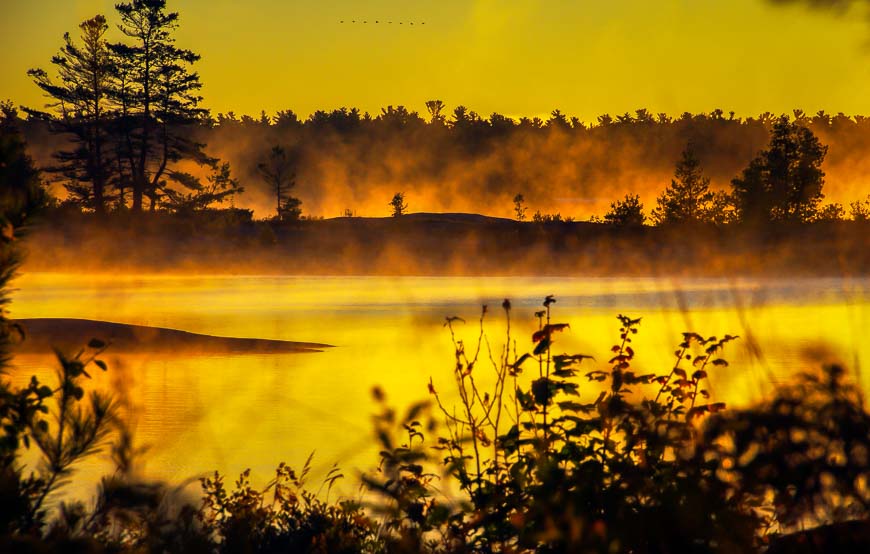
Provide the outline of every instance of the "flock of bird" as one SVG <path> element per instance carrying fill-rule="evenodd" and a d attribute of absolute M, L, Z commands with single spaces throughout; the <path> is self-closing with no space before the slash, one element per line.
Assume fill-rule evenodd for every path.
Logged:
<path fill-rule="evenodd" d="M 356 20 L 352 20 L 348 22 L 351 24 L 368 24 L 369 22 L 368 20 L 364 20 L 360 21 Z M 390 25 L 394 23 L 393 21 L 385 21 L 375 20 L 371 23 L 376 24 L 386 24 Z M 409 25 L 414 27 L 415 22 L 411 21 L 406 23 Z M 416 22 L 416 24 L 421 25 L 425 25 L 425 22 Z M 407 22 L 398 21 L 397 24 L 402 25 Z M 340 20 L 339 23 L 343 24 L 347 22 L 344 20 Z"/>

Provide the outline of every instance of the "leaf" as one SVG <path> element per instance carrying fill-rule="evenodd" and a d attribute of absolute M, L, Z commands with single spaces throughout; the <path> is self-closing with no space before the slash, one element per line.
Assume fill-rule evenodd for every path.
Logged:
<path fill-rule="evenodd" d="M 545 376 L 536 380 L 532 384 L 532 392 L 536 404 L 543 406 L 548 405 L 551 397 L 550 382 Z"/>
<path fill-rule="evenodd" d="M 533 351 L 534 355 L 540 355 L 547 351 L 551 345 L 549 338 L 540 341 Z"/>
<path fill-rule="evenodd" d="M 90 348 L 97 349 L 101 349 L 106 347 L 107 346 L 106 342 L 100 339 L 94 338 L 92 338 L 88 343 L 88 347 Z"/>

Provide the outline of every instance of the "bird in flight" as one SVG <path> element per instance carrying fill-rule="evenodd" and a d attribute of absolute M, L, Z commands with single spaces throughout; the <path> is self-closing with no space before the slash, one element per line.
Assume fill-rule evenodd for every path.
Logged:
<path fill-rule="evenodd" d="M 422 21 L 417 22 L 411 21 L 407 21 L 408 25 L 413 26 L 416 24 L 419 25 L 425 25 L 426 23 Z M 363 20 L 358 23 L 368 24 L 368 20 Z M 401 26 L 407 22 L 400 21 L 396 22 Z M 393 21 L 385 21 L 386 25 L 387 24 L 393 25 Z M 359 22 L 356 20 L 351 20 L 350 23 L 355 24 Z M 380 20 L 376 20 L 372 23 L 376 24 L 380 24 Z M 347 21 L 343 20 L 340 20 L 339 23 L 343 24 Z"/>

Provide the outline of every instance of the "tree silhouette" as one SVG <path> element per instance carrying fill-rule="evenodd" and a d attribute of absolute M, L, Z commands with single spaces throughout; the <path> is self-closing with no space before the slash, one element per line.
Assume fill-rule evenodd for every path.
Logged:
<path fill-rule="evenodd" d="M 68 179 L 67 191 L 79 205 L 101 213 L 105 210 L 112 162 L 108 123 L 110 109 L 109 96 L 113 73 L 113 65 L 107 43 L 104 37 L 108 27 L 104 16 L 98 15 L 79 24 L 81 45 L 75 44 L 68 32 L 64 36 L 64 44 L 51 61 L 57 73 L 57 82 L 43 69 L 32 69 L 27 73 L 51 100 L 47 105 L 52 113 L 27 110 L 31 115 L 56 123 L 50 129 L 71 137 L 73 149 L 57 151 L 55 155 L 58 165 L 47 169 Z"/>
<path fill-rule="evenodd" d="M 272 148 L 266 161 L 259 163 L 257 167 L 259 172 L 267 183 L 275 197 L 277 218 L 294 220 L 299 218 L 301 214 L 301 201 L 297 198 L 290 196 L 290 192 L 295 186 L 295 175 L 296 157 L 295 153 L 290 154 L 282 147 L 277 145 Z"/>
<path fill-rule="evenodd" d="M 845 209 L 841 203 L 829 203 L 818 209 L 815 215 L 815 221 L 841 221 L 845 219 Z"/>
<path fill-rule="evenodd" d="M 167 189 L 165 203 L 169 210 L 178 213 L 187 213 L 207 209 L 243 192 L 244 188 L 240 184 L 238 179 L 232 176 L 229 162 L 224 162 L 216 167 L 206 179 L 206 184 L 201 183 L 201 181 L 193 175 L 178 173 L 175 178 L 180 181 L 184 179 L 184 186 L 191 191 L 186 193 L 173 189 Z"/>
<path fill-rule="evenodd" d="M 440 100 L 428 100 L 425 104 L 430 117 L 430 123 L 437 123 L 442 125 L 446 123 L 446 119 L 442 112 L 445 108 L 444 102 Z"/>
<path fill-rule="evenodd" d="M 389 204 L 393 208 L 392 217 L 398 217 L 404 215 L 408 209 L 408 205 L 405 201 L 404 193 L 400 192 L 396 192 Z"/>
<path fill-rule="evenodd" d="M 118 43 L 110 45 L 118 67 L 118 75 L 114 95 L 121 108 L 119 129 L 123 137 L 124 151 L 129 166 L 132 189 L 132 209 L 137 212 L 142 210 L 144 196 L 150 199 L 150 208 L 154 210 L 168 185 L 167 179 L 185 186 L 187 181 L 182 175 L 176 174 L 173 165 L 186 158 L 202 165 L 214 165 L 215 161 L 202 152 L 203 145 L 195 141 L 185 128 L 207 116 L 207 111 L 197 106 L 202 98 L 197 94 L 201 86 L 198 75 L 190 71 L 188 67 L 200 59 L 199 54 L 175 47 L 173 31 L 178 27 L 178 12 L 166 12 L 166 0 L 134 0 L 115 5 L 122 21 L 119 27 L 122 33 L 132 40 L 132 44 Z"/>
<path fill-rule="evenodd" d="M 620 227 L 642 227 L 647 217 L 643 214 L 643 206 L 639 199 L 639 194 L 632 195 L 628 194 L 622 200 L 618 200 L 610 204 L 610 209 L 603 218 L 606 223 Z"/>
<path fill-rule="evenodd" d="M 675 178 L 657 199 L 657 206 L 651 211 L 651 218 L 655 224 L 669 224 L 692 223 L 710 220 L 710 212 L 715 195 L 709 189 L 710 179 L 703 176 L 699 161 L 691 144 L 683 150 L 681 160 L 676 164 Z"/>
<path fill-rule="evenodd" d="M 741 221 L 757 223 L 776 221 L 790 221 L 805 222 L 813 219 L 823 195 L 824 172 L 821 168 L 827 149 L 808 128 L 789 122 L 787 116 L 781 116 L 774 124 L 769 145 L 744 170 L 741 176 L 732 180 L 733 196 L 738 215 Z"/>
<path fill-rule="evenodd" d="M 856 200 L 850 203 L 850 215 L 852 220 L 864 222 L 870 221 L 870 194 L 864 200 Z"/>
<path fill-rule="evenodd" d="M 0 246 L 12 243 L 16 232 L 25 222 L 27 216 L 47 203 L 47 195 L 41 183 L 40 174 L 34 165 L 33 161 L 27 154 L 27 149 L 18 127 L 18 115 L 11 102 L 0 102 Z M 4 259 L 4 263 L 0 265 L 0 276 L 7 265 L 8 260 Z M 0 322 L 4 317 L 3 310 L 0 310 Z M 0 348 L 0 361 L 4 352 Z M 6 284 L 0 283 L 0 291 Z"/>
<path fill-rule="evenodd" d="M 522 194 L 517 193 L 513 200 L 514 204 L 514 208 L 515 214 L 517 221 L 524 221 L 526 217 L 526 208 L 524 205 L 524 198 Z"/>

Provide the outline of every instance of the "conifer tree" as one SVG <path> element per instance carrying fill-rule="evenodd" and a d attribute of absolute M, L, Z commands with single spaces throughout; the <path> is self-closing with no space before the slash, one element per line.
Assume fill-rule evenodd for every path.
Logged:
<path fill-rule="evenodd" d="M 49 112 L 27 109 L 31 115 L 51 122 L 52 131 L 70 136 L 72 148 L 55 152 L 56 165 L 45 169 L 52 173 L 57 174 L 67 181 L 65 185 L 71 198 L 81 206 L 102 213 L 111 197 L 109 191 L 113 151 L 109 134 L 110 103 L 109 93 L 113 75 L 113 65 L 105 36 L 108 26 L 104 16 L 98 15 L 80 24 L 80 44 L 75 43 L 69 33 L 64 34 L 64 44 L 51 61 L 56 71 L 56 79 L 41 69 L 31 69 L 28 74 L 50 99 L 47 105 Z"/>
<path fill-rule="evenodd" d="M 191 160 L 199 164 L 215 167 L 216 161 L 203 153 L 203 145 L 193 139 L 188 127 L 206 117 L 207 111 L 199 106 L 201 84 L 198 75 L 189 68 L 201 58 L 194 52 L 176 47 L 173 33 L 178 25 L 179 13 L 166 11 L 166 0 L 133 0 L 115 5 L 121 20 L 119 29 L 131 42 L 110 44 L 117 64 L 115 99 L 120 107 L 119 132 L 123 138 L 122 151 L 127 163 L 132 191 L 132 211 L 142 211 L 144 197 L 150 198 L 150 209 L 155 209 L 171 180 L 183 186 L 188 182 L 174 167 L 180 160 Z"/>
<path fill-rule="evenodd" d="M 714 198 L 714 193 L 709 190 L 710 179 L 703 176 L 700 163 L 690 143 L 682 153 L 681 160 L 676 164 L 675 177 L 658 198 L 656 207 L 651 211 L 651 218 L 655 224 L 673 224 L 701 222 L 710 220 L 710 212 Z"/>

